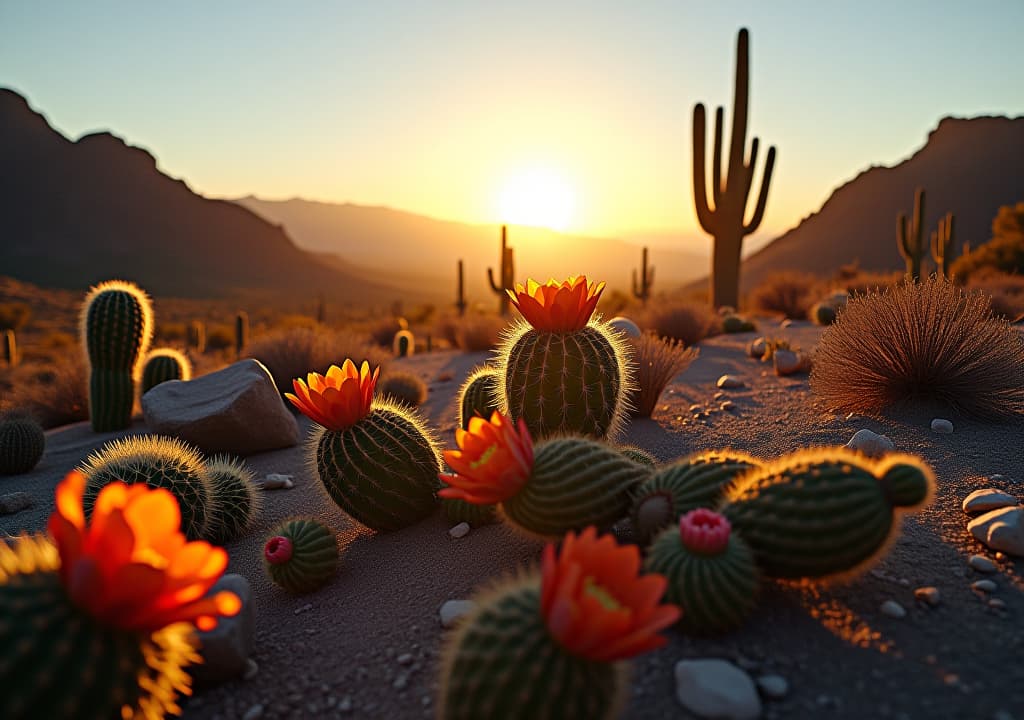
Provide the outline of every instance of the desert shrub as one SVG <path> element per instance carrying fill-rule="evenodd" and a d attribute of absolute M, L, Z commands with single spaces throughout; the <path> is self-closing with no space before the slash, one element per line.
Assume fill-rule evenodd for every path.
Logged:
<path fill-rule="evenodd" d="M 391 397 L 400 403 L 412 407 L 417 407 L 426 401 L 428 393 L 427 385 L 420 377 L 412 373 L 403 371 L 390 371 L 381 377 L 377 387 L 377 392 Z"/>
<path fill-rule="evenodd" d="M 610 289 L 602 294 L 598 305 L 597 310 L 604 318 L 610 318 L 620 314 L 632 305 L 632 297 L 617 289 Z"/>
<path fill-rule="evenodd" d="M 686 346 L 691 346 L 720 329 L 721 319 L 711 312 L 706 304 L 698 304 L 682 301 L 669 301 L 650 305 L 640 317 L 639 324 L 643 329 L 653 331 L 658 337 L 679 340 Z"/>
<path fill-rule="evenodd" d="M 246 355 L 262 362 L 268 369 L 280 392 L 291 392 L 293 379 L 306 376 L 310 372 L 325 373 L 332 364 L 341 365 L 347 358 L 358 364 L 365 360 L 372 366 L 385 366 L 389 357 L 388 353 L 372 345 L 367 337 L 344 330 L 313 329 L 301 327 L 275 330 L 269 332 L 252 342 L 246 350 Z"/>
<path fill-rule="evenodd" d="M 951 266 L 950 271 L 953 276 L 962 281 L 971 277 L 977 272 L 985 270 L 1007 273 L 1024 273 L 1024 202 L 1019 202 L 1014 206 L 1001 206 L 993 221 L 992 228 L 992 239 L 956 259 Z"/>
<path fill-rule="evenodd" d="M 966 285 L 968 289 L 983 294 L 989 298 L 993 315 L 1000 318 L 1015 319 L 1024 311 L 1024 277 L 986 269 L 972 275 Z"/>
<path fill-rule="evenodd" d="M 835 324 L 824 333 L 818 346 L 810 381 L 812 390 L 833 409 L 856 412 L 876 412 L 901 403 L 921 400 L 942 404 L 976 416 L 1008 416 L 1024 411 L 1024 341 L 1014 328 L 991 316 L 987 298 L 933 277 L 919 284 L 904 283 L 881 292 L 874 292 L 851 299 Z"/>
<path fill-rule="evenodd" d="M 840 289 L 844 289 L 851 295 L 877 291 L 895 286 L 901 283 L 904 277 L 904 273 L 900 271 L 886 272 L 859 271 L 855 274 L 842 279 L 837 283 L 832 283 Z"/>
<path fill-rule="evenodd" d="M 19 302 L 6 302 L 0 304 L 0 331 L 11 330 L 17 330 L 24 326 L 27 322 L 31 315 L 31 307 L 25 303 Z"/>
<path fill-rule="evenodd" d="M 807 318 L 810 307 L 816 302 L 823 289 L 821 281 L 813 275 L 795 271 L 785 271 L 771 274 L 749 293 L 748 303 L 755 310 L 768 313 L 781 314 L 788 318 L 799 319 Z"/>
<path fill-rule="evenodd" d="M 298 328 L 318 329 L 321 326 L 316 319 L 307 315 L 293 314 L 287 314 L 277 319 L 273 326 L 275 330 Z"/>
<path fill-rule="evenodd" d="M 499 342 L 501 333 L 507 324 L 506 320 L 496 315 L 484 315 L 468 315 L 462 318 L 457 327 L 455 333 L 456 346 L 467 352 L 479 352 L 492 350 Z"/>
<path fill-rule="evenodd" d="M 37 365 L 25 366 L 19 379 L 14 382 L 6 406 L 30 413 L 45 428 L 52 428 L 88 419 L 88 366 L 81 352 L 72 352 L 64 355 L 51 365 L 44 367 Z"/>
<path fill-rule="evenodd" d="M 369 336 L 373 343 L 381 347 L 390 349 L 393 345 L 395 334 L 401 330 L 408 329 L 408 323 L 404 318 L 395 316 L 389 316 L 378 320 L 369 326 L 368 331 Z"/>
<path fill-rule="evenodd" d="M 650 417 L 664 389 L 673 378 L 688 367 L 698 354 L 697 350 L 684 347 L 680 340 L 662 340 L 652 333 L 646 333 L 637 338 L 631 339 L 632 351 L 631 363 L 634 371 L 634 386 L 628 400 L 635 417 Z"/>
<path fill-rule="evenodd" d="M 157 323 L 154 332 L 154 341 L 164 344 L 184 341 L 186 337 L 186 327 L 184 323 L 180 322 L 168 322 L 164 323 Z"/>
<path fill-rule="evenodd" d="M 223 324 L 216 324 L 208 327 L 206 337 L 206 350 L 211 351 L 222 351 L 235 346 L 235 333 L 233 328 Z"/>
<path fill-rule="evenodd" d="M 448 347 L 458 347 L 457 333 L 461 318 L 448 314 L 444 314 L 435 320 L 431 330 L 436 342 L 440 341 L 439 345 L 447 344 Z"/>

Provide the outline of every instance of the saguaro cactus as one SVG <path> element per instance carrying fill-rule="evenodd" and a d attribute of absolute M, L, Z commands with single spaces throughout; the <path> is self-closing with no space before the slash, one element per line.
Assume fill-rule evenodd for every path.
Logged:
<path fill-rule="evenodd" d="M 693 181 L 696 210 L 700 226 L 714 238 L 711 283 L 712 305 L 717 308 L 723 306 L 738 307 L 740 258 L 743 238 L 757 230 L 763 218 L 775 159 L 775 146 L 768 150 L 761 187 L 754 213 L 749 222 L 744 222 L 746 206 L 752 183 L 759 145 L 758 137 L 753 137 L 749 163 L 745 162 L 749 77 L 748 31 L 744 28 L 738 32 L 733 121 L 727 172 L 724 184 L 721 176 L 722 132 L 725 110 L 719 106 L 716 111 L 711 184 L 714 210 L 708 202 L 706 182 L 705 125 L 705 109 L 703 104 L 697 104 L 694 109 L 693 134 Z"/>
<path fill-rule="evenodd" d="M 464 294 L 464 269 L 463 262 L 461 259 L 457 261 L 457 292 L 455 306 L 458 310 L 459 316 L 464 316 L 467 305 Z"/>
<path fill-rule="evenodd" d="M 923 239 L 924 189 L 918 188 L 915 194 L 914 214 L 910 223 L 902 212 L 898 215 L 897 232 L 898 248 L 906 263 L 907 275 L 916 282 L 920 280 L 921 270 L 921 263 L 926 251 Z"/>
<path fill-rule="evenodd" d="M 931 248 L 932 256 L 936 264 L 937 270 L 942 276 L 949 277 L 950 253 L 953 241 L 953 229 L 954 217 L 952 212 L 948 212 L 945 216 L 939 219 L 938 230 L 931 233 Z"/>
<path fill-rule="evenodd" d="M 490 285 L 493 291 L 499 295 L 499 313 L 504 316 L 509 314 L 510 306 L 510 298 L 507 291 L 513 291 L 515 287 L 514 261 L 513 250 L 507 246 L 507 228 L 504 224 L 501 229 L 501 260 L 500 275 L 501 281 L 500 285 L 495 283 L 493 271 L 490 267 L 487 272 Z"/>
<path fill-rule="evenodd" d="M 242 351 L 248 345 L 249 329 L 249 319 L 248 314 L 244 311 L 239 311 L 236 316 L 235 329 L 235 342 L 236 356 L 241 357 Z"/>
<path fill-rule="evenodd" d="M 14 330 L 9 329 L 4 332 L 3 336 L 4 358 L 9 368 L 15 368 L 19 363 L 20 357 L 16 339 L 16 335 Z"/>
<path fill-rule="evenodd" d="M 206 336 L 205 325 L 202 321 L 194 320 L 190 325 L 188 342 L 190 347 L 192 347 L 197 355 L 201 355 L 205 352 L 206 344 Z"/>
<path fill-rule="evenodd" d="M 646 301 L 650 297 L 651 289 L 654 279 L 654 268 L 648 265 L 648 248 L 644 247 L 642 251 L 642 262 L 638 281 L 638 275 L 635 269 L 633 272 L 632 279 L 632 291 L 635 297 L 640 300 L 643 305 L 646 305 Z"/>

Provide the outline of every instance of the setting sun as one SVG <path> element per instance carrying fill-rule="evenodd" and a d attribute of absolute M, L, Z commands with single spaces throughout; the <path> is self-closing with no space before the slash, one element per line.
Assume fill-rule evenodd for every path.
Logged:
<path fill-rule="evenodd" d="M 498 200 L 498 206 L 501 221 L 505 223 L 542 227 L 563 231 L 568 228 L 573 219 L 576 201 L 575 192 L 564 176 L 550 168 L 532 168 L 513 175 L 502 188 Z"/>

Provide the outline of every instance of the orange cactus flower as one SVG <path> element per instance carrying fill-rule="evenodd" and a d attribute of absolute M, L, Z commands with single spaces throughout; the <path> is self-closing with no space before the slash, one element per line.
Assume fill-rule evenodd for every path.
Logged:
<path fill-rule="evenodd" d="M 599 299 L 605 287 L 605 283 L 588 283 L 586 277 L 581 275 L 559 283 L 553 279 L 542 285 L 533 280 L 528 280 L 526 287 L 518 283 L 515 292 L 508 290 L 513 303 L 533 328 L 542 331 L 563 333 L 579 330 L 586 326 L 597 305 Z"/>
<path fill-rule="evenodd" d="M 231 592 L 220 592 L 211 597 L 204 597 L 227 566 L 227 552 L 204 541 L 188 542 L 180 529 L 181 513 L 176 498 L 166 489 L 153 489 L 143 484 L 110 483 L 99 492 L 89 524 L 86 520 L 81 503 L 87 478 L 74 470 L 56 488 L 56 508 L 49 520 L 48 530 L 55 541 L 60 558 L 60 578 L 71 600 L 103 624 L 129 631 L 154 632 L 176 622 L 191 622 L 202 631 L 216 627 L 218 616 L 233 616 L 242 608 L 239 598 Z"/>
<path fill-rule="evenodd" d="M 681 611 L 676 605 L 659 604 L 667 584 L 665 577 L 658 574 L 639 575 L 641 560 L 638 548 L 634 545 L 618 546 L 611 534 L 598 538 L 596 529 L 591 525 L 577 537 L 572 531 L 567 534 L 557 559 L 553 544 L 546 545 L 542 557 L 542 612 L 550 633 L 569 653 L 595 661 L 608 662 L 625 659 L 664 645 L 668 640 L 656 633 L 678 621 Z"/>
<path fill-rule="evenodd" d="M 358 370 L 351 359 L 346 359 L 342 367 L 332 365 L 325 376 L 314 372 L 309 373 L 306 382 L 301 379 L 292 380 L 295 394 L 286 393 L 285 397 L 307 417 L 329 430 L 340 431 L 352 426 L 369 413 L 379 372 L 379 367 L 370 372 L 369 362 L 364 361 Z"/>
<path fill-rule="evenodd" d="M 440 490 L 439 495 L 448 498 L 458 498 L 474 504 L 495 504 L 516 495 L 529 478 L 534 462 L 533 443 L 524 421 L 520 420 L 515 426 L 508 417 L 495 410 L 489 421 L 480 417 L 470 419 L 468 430 L 456 429 L 456 441 L 460 450 L 444 450 L 443 457 L 456 474 L 443 474 L 438 477 L 449 486 Z"/>

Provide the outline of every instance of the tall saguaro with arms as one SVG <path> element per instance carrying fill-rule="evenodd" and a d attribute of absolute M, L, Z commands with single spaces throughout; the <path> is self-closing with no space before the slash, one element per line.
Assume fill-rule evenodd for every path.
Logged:
<path fill-rule="evenodd" d="M 745 151 L 748 108 L 749 68 L 748 31 L 744 28 L 738 32 L 733 121 L 726 178 L 722 178 L 722 134 L 724 110 L 721 106 L 716 109 L 711 182 L 713 208 L 707 197 L 706 171 L 705 110 L 703 103 L 694 107 L 693 136 L 693 183 L 697 217 L 702 228 L 714 237 L 711 283 L 711 298 L 713 307 L 738 306 L 740 261 L 743 238 L 756 231 L 763 218 L 776 153 L 774 146 L 769 148 L 761 186 L 754 212 L 749 222 L 745 222 L 747 200 L 750 193 L 759 146 L 759 138 L 753 137 L 749 163 L 745 160 Z"/>

